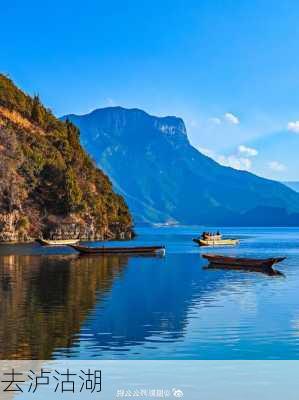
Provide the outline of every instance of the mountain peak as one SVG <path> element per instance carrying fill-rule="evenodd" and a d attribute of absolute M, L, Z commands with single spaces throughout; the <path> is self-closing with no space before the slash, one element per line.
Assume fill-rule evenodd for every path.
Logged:
<path fill-rule="evenodd" d="M 132 211 L 136 221 L 160 222 L 174 220 L 187 224 L 246 225 L 261 225 L 266 224 L 285 225 L 299 223 L 299 195 L 281 184 L 261 178 L 249 173 L 222 166 L 199 152 L 189 143 L 184 122 L 181 118 L 171 116 L 163 117 L 156 117 L 138 109 L 127 109 L 119 107 L 110 107 L 96 110 L 88 115 L 69 117 L 80 130 L 82 143 L 98 164 L 112 179 L 114 186 L 126 199 Z M 277 217 L 273 217 L 276 211 Z"/>
<path fill-rule="evenodd" d="M 110 133 L 112 136 L 119 135 L 124 131 L 137 139 L 142 135 L 150 134 L 151 137 L 154 132 L 163 135 L 171 141 L 176 141 L 182 143 L 189 143 L 186 128 L 183 119 L 175 116 L 154 116 L 138 108 L 126 108 L 119 106 L 112 107 L 98 108 L 85 115 L 76 115 L 72 114 L 61 118 L 64 120 L 68 118 L 74 121 L 83 120 L 83 122 L 94 127 L 97 126 L 98 128 Z"/>

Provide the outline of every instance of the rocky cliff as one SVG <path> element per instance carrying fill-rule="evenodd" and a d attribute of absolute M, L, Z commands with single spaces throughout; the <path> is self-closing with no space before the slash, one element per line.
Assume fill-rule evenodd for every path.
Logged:
<path fill-rule="evenodd" d="M 11 80 L 0 74 L 0 241 L 25 241 L 40 237 L 57 239 L 64 238 L 101 239 L 130 238 L 132 231 L 132 223 L 130 214 L 124 199 L 113 191 L 111 183 L 107 176 L 95 166 L 80 144 L 78 129 L 69 121 L 61 122 L 47 109 L 41 103 L 38 97 L 31 98 L 18 89 Z"/>

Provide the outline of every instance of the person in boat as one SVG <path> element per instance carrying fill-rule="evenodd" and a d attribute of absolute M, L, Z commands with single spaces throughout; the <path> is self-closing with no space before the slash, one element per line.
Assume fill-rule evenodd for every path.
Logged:
<path fill-rule="evenodd" d="M 221 238 L 222 235 L 221 234 L 218 229 L 218 231 L 216 233 L 214 232 L 208 232 L 204 231 L 201 236 L 201 239 L 206 240 L 211 240 L 215 238 Z"/>

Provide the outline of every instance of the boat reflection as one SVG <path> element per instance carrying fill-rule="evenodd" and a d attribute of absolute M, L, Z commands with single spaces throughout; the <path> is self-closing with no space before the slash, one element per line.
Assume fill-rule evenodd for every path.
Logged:
<path fill-rule="evenodd" d="M 128 357 L 128 351 L 132 352 L 131 357 L 143 358 L 141 347 L 152 348 L 182 341 L 187 333 L 190 322 L 190 310 L 201 312 L 213 306 L 218 293 L 225 285 L 244 287 L 244 283 L 251 280 L 244 274 L 209 274 L 198 267 L 198 254 L 171 254 L 165 258 L 142 256 L 134 257 L 114 255 L 110 256 L 69 255 L 60 256 L 54 255 L 43 256 L 37 255 L 25 256 L 17 255 L 0 257 L 0 359 L 44 359 L 74 357 L 101 358 L 110 357 L 117 358 Z"/>
<path fill-rule="evenodd" d="M 272 276 L 280 276 L 285 277 L 285 276 L 281 271 L 271 268 L 273 267 L 266 269 L 262 269 L 258 267 L 250 266 L 241 266 L 243 267 L 232 265 L 222 265 L 218 264 L 216 265 L 211 263 L 210 263 L 202 268 L 209 270 L 232 270 L 248 272 L 257 272 L 265 275 Z"/>

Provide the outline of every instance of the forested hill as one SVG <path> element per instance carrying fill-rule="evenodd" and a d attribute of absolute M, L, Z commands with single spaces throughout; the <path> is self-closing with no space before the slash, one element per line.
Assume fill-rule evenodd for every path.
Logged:
<path fill-rule="evenodd" d="M 30 97 L 20 90 L 9 78 L 0 74 L 0 241 L 13 241 L 28 240 L 39 237 L 95 239 L 104 239 L 122 237 L 130 237 L 132 223 L 130 214 L 124 199 L 113 191 L 111 183 L 107 176 L 95 166 L 90 158 L 80 145 L 79 130 L 69 121 L 63 122 L 59 120 L 46 108 L 41 103 L 38 96 Z"/>

